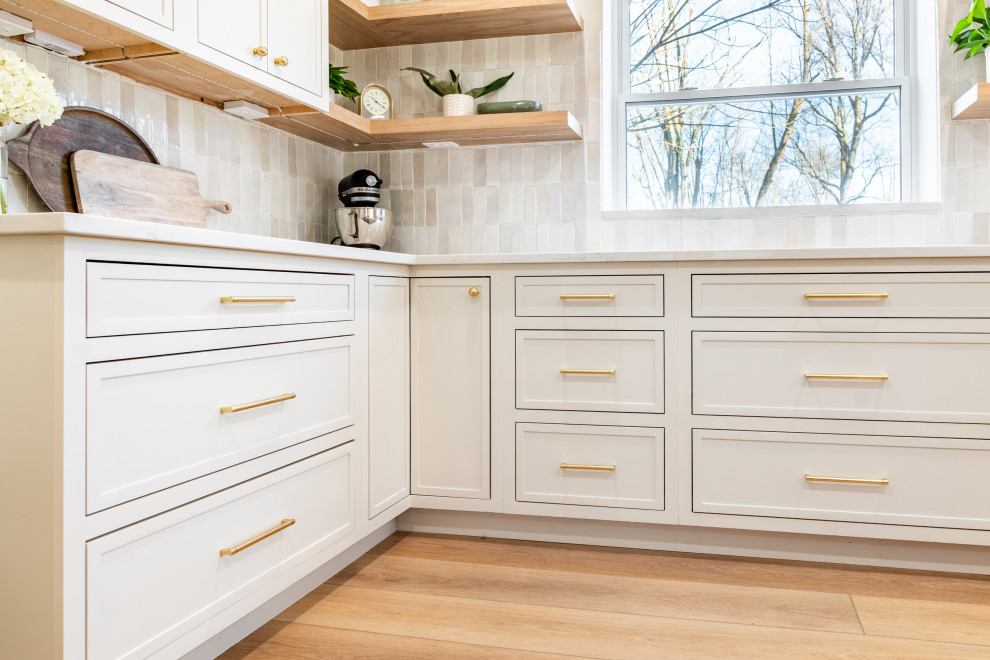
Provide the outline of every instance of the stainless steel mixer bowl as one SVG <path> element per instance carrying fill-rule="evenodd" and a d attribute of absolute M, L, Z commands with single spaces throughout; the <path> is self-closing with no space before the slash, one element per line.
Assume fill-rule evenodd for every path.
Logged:
<path fill-rule="evenodd" d="M 391 210 L 382 208 L 368 207 L 347 208 L 335 209 L 335 223 L 338 234 L 342 243 L 349 246 L 379 249 L 386 243 L 391 232 L 393 224 Z"/>

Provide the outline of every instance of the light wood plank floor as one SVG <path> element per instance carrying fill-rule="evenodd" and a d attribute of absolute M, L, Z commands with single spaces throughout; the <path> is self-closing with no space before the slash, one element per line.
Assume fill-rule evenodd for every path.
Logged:
<path fill-rule="evenodd" d="M 418 660 L 446 658 L 538 660 L 560 658 L 715 660 L 788 658 L 899 660 L 990 658 L 990 578 L 610 548 L 435 535 L 397 533 L 226 653 L 224 660 L 292 658 L 372 658 Z"/>

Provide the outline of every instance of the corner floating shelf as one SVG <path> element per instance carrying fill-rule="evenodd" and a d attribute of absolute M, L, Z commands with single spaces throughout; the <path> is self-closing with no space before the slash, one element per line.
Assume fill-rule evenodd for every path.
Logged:
<path fill-rule="evenodd" d="M 956 120 L 990 119 L 990 83 L 980 83 L 972 87 L 953 103 L 951 111 L 951 119 Z"/>
<path fill-rule="evenodd" d="M 471 146 L 570 141 L 583 139 L 583 127 L 569 111 L 551 111 L 467 116 L 463 117 L 440 117 L 371 121 L 339 106 L 331 106 L 330 112 L 316 112 L 302 107 L 285 109 L 259 121 L 283 131 L 344 151 L 373 151 L 423 148 L 425 142 L 453 142 L 461 146 Z"/>
<path fill-rule="evenodd" d="M 370 7 L 360 0 L 330 0 L 330 43 L 343 50 L 349 50 L 454 41 L 583 31 L 583 19 L 573 5 L 573 0 L 442 0 Z"/>

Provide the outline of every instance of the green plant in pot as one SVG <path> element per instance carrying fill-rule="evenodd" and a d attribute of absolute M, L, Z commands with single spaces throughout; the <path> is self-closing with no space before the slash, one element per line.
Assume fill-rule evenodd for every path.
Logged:
<path fill-rule="evenodd" d="M 475 114 L 475 100 L 500 89 L 513 77 L 514 72 L 492 82 L 485 86 L 471 89 L 465 92 L 461 89 L 460 76 L 452 70 L 449 71 L 450 81 L 441 79 L 429 72 L 415 67 L 407 67 L 402 69 L 419 73 L 425 85 L 443 99 L 443 116 L 462 116 Z"/>
<path fill-rule="evenodd" d="M 952 44 L 956 47 L 955 52 L 966 51 L 965 60 L 986 52 L 990 46 L 990 22 L 984 0 L 975 0 L 968 16 L 958 22 L 953 32 L 949 37 Z M 990 67 L 988 67 L 988 80 L 990 80 Z"/>
<path fill-rule="evenodd" d="M 347 72 L 347 67 L 335 67 L 330 64 L 329 71 L 329 86 L 331 90 L 337 94 L 341 95 L 353 102 L 360 94 L 354 82 L 342 76 Z"/>

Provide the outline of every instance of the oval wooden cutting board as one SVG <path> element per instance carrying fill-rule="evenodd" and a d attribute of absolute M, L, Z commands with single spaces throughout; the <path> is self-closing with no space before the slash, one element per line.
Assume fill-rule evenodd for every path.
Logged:
<path fill-rule="evenodd" d="M 7 143 L 10 161 L 22 169 L 41 200 L 50 210 L 58 212 L 78 212 L 70 168 L 71 153 L 80 150 L 89 150 L 149 163 L 159 163 L 151 147 L 129 126 L 115 117 L 96 109 L 87 107 L 66 107 L 60 119 L 50 126 L 42 127 L 36 122 L 30 126 L 28 133 Z"/>

